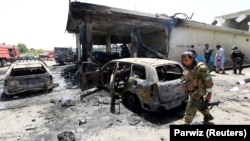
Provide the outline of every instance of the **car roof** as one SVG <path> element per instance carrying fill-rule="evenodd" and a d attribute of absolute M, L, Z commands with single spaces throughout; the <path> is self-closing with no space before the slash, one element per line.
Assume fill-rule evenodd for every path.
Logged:
<path fill-rule="evenodd" d="M 13 69 L 18 68 L 27 68 L 38 67 L 42 67 L 43 66 L 43 62 L 38 60 L 19 60 L 17 61 L 16 61 L 11 64 L 12 68 L 15 68 Z"/>
<path fill-rule="evenodd" d="M 111 61 L 120 62 L 125 62 L 130 63 L 143 65 L 158 66 L 168 64 L 176 64 L 180 65 L 180 63 L 176 61 L 172 60 L 163 59 L 153 58 L 124 58 L 120 59 L 116 59 Z"/>

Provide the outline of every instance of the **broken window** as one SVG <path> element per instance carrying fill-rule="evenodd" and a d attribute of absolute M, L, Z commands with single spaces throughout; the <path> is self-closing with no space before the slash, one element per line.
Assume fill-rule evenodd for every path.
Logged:
<path fill-rule="evenodd" d="M 169 64 L 171 65 L 160 66 L 156 67 L 157 74 L 159 79 L 159 81 L 163 82 L 166 81 L 174 80 L 180 78 L 182 75 L 182 69 L 178 66 L 174 64 Z"/>
<path fill-rule="evenodd" d="M 143 66 L 137 65 L 133 65 L 133 69 L 132 67 L 133 72 L 133 76 L 137 78 L 144 79 L 146 79 L 146 75 L 145 68 Z"/>
<path fill-rule="evenodd" d="M 43 67 L 37 67 L 35 68 L 24 68 L 12 69 L 11 74 L 10 72 L 10 76 L 18 76 L 33 75 L 46 73 L 46 69 Z"/>
<path fill-rule="evenodd" d="M 120 81 L 127 81 L 129 77 L 131 66 L 131 64 L 127 63 L 119 63 L 118 65 L 118 69 L 116 75 L 116 76 L 119 80 Z"/>
<path fill-rule="evenodd" d="M 121 92 L 125 87 L 129 78 L 130 74 L 131 64 L 129 63 L 123 63 L 119 62 L 118 65 L 117 72 L 116 70 L 115 77 L 115 87 L 116 91 Z"/>

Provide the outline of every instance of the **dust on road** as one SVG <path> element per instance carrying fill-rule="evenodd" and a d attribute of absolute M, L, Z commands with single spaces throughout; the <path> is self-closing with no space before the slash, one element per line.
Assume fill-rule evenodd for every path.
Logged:
<path fill-rule="evenodd" d="M 110 95 L 106 91 L 95 89 L 82 92 L 78 87 L 66 87 L 72 84 L 60 76 L 61 70 L 67 66 L 55 66 L 55 62 L 48 62 L 50 69 L 53 74 L 54 82 L 56 86 L 51 93 L 41 92 L 40 93 L 15 96 L 8 100 L 0 102 L 0 140 L 11 141 L 53 141 L 58 140 L 58 137 L 66 136 L 77 141 L 128 141 L 136 141 L 140 140 L 147 141 L 169 141 L 169 125 L 176 124 L 180 124 L 186 106 L 184 106 L 171 110 L 158 113 L 151 113 L 144 111 L 141 114 L 132 112 L 126 108 L 123 104 L 117 101 L 112 106 Z M 213 96 L 212 100 L 216 101 L 219 100 L 222 102 L 219 106 L 211 109 L 211 113 L 215 118 L 213 124 L 250 124 L 249 111 L 250 102 L 249 98 L 250 90 L 250 83 L 241 84 L 237 84 L 238 80 L 243 80 L 250 77 L 250 68 L 243 69 L 244 75 L 233 75 L 231 70 L 228 70 L 225 75 L 221 74 L 212 74 L 215 86 L 213 88 Z M 200 124 L 203 119 L 202 115 L 198 113 L 195 118 L 192 124 Z M 1 68 L 0 80 L 4 76 L 4 68 Z M 3 86 L 3 81 L 0 81 L 0 86 L 1 90 Z"/>

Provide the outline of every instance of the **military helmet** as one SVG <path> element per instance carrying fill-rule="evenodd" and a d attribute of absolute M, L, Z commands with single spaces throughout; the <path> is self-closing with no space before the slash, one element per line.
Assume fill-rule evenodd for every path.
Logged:
<path fill-rule="evenodd" d="M 237 47 L 238 46 L 234 45 L 232 46 L 232 50 L 237 49 Z"/>

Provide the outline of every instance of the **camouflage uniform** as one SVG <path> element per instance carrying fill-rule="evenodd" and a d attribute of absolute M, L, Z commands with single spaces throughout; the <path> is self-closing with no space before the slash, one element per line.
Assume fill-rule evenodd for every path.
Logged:
<path fill-rule="evenodd" d="M 199 62 L 194 68 L 190 70 L 184 70 L 183 74 L 184 76 L 185 83 L 183 83 L 184 91 L 185 93 L 189 95 L 189 99 L 187 104 L 185 114 L 183 119 L 183 123 L 186 124 L 190 124 L 193 120 L 197 111 L 201 112 L 201 115 L 202 113 L 204 117 L 204 121 L 208 119 L 213 119 L 208 109 L 205 109 L 201 107 L 201 104 L 204 99 L 204 97 L 206 94 L 206 90 L 212 88 L 213 84 L 212 79 L 209 73 L 209 71 L 206 65 L 202 62 Z"/>
<path fill-rule="evenodd" d="M 233 45 L 232 50 L 230 53 L 230 57 L 232 61 L 232 65 L 234 73 L 235 74 L 237 74 L 237 69 L 239 70 L 239 74 L 241 74 L 243 67 L 242 67 L 244 56 L 244 55 L 235 45 L 234 47 Z"/>

